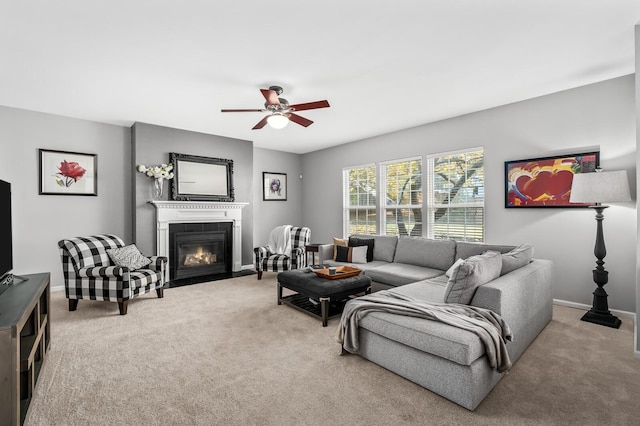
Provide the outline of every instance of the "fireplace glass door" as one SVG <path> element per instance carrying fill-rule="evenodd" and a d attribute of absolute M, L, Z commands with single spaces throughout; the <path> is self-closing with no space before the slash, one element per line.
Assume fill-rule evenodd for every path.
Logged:
<path fill-rule="evenodd" d="M 227 272 L 226 267 L 226 246 L 226 233 L 223 231 L 206 231 L 202 232 L 179 232 L 174 235 L 175 277 L 177 279 L 199 276 L 210 275 Z"/>

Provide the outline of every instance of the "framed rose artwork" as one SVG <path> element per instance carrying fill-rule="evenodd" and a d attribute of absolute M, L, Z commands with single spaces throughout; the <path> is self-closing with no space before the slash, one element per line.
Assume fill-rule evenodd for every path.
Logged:
<path fill-rule="evenodd" d="M 599 151 L 574 154 L 510 161 L 505 161 L 505 208 L 547 207 L 588 207 L 594 204 L 578 203 L 569 203 L 573 178 L 575 174 L 594 172 L 599 165 Z"/>
<path fill-rule="evenodd" d="M 287 201 L 287 175 L 284 173 L 263 172 L 263 201 Z"/>
<path fill-rule="evenodd" d="M 83 153 L 53 150 L 39 149 L 39 194 L 44 195 L 76 195 L 97 196 L 97 155 Z"/>

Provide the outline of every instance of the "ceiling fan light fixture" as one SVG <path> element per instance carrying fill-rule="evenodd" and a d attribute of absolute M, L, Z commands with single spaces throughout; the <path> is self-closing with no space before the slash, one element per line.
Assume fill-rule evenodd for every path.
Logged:
<path fill-rule="evenodd" d="M 280 113 L 274 113 L 267 118 L 267 122 L 272 128 L 277 129 L 281 129 L 287 126 L 289 122 L 289 118 L 284 115 Z"/>

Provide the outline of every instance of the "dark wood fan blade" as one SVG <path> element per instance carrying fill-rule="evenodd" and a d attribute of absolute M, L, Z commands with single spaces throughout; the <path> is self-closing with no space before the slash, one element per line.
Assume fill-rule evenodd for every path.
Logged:
<path fill-rule="evenodd" d="M 327 100 L 320 100 L 322 101 L 311 102 L 299 104 L 290 105 L 289 108 L 294 109 L 292 110 L 298 111 L 314 109 L 330 107 L 330 106 Z"/>
<path fill-rule="evenodd" d="M 261 129 L 267 124 L 267 120 L 268 116 L 266 116 L 252 128 L 252 130 Z"/>
<path fill-rule="evenodd" d="M 267 110 L 263 109 L 221 109 L 221 112 L 264 112 Z"/>
<path fill-rule="evenodd" d="M 291 113 L 289 113 L 289 120 L 294 122 L 305 127 L 307 127 L 312 124 L 314 122 L 298 115 Z"/>
<path fill-rule="evenodd" d="M 279 101 L 277 93 L 273 90 L 265 89 L 260 89 L 261 92 L 269 105 L 280 105 L 280 101 Z"/>

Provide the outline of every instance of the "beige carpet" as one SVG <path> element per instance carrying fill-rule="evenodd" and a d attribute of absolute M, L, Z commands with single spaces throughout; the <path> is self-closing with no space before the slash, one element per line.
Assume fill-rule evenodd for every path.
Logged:
<path fill-rule="evenodd" d="M 633 359 L 632 320 L 626 319 L 619 331 L 579 321 L 582 311 L 555 306 L 553 320 L 475 412 L 471 412 L 380 367 L 357 356 L 339 356 L 339 345 L 334 341 L 338 319 L 333 319 L 325 329 L 318 320 L 287 306 L 276 304 L 275 274 L 267 272 L 260 282 L 256 275 L 165 290 L 165 299 L 156 299 L 154 293 L 132 301 L 126 316 L 119 316 L 116 304 L 80 300 L 77 312 L 68 312 L 64 292 L 52 292 L 52 347 L 42 371 L 25 425 L 388 425 L 413 424 L 536 425 L 540 424 L 621 425 L 638 424 L 640 417 L 640 361 Z"/>

